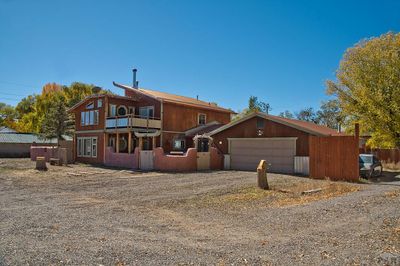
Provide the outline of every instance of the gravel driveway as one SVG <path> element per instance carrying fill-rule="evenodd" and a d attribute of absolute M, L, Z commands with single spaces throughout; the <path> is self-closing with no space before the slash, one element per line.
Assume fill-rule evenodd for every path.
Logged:
<path fill-rule="evenodd" d="M 190 264 L 283 265 L 293 264 L 318 265 L 400 264 L 400 182 L 390 182 L 383 184 L 358 184 L 360 191 L 298 205 L 274 206 L 263 200 L 253 200 L 238 202 L 220 201 L 221 195 L 252 186 L 255 182 L 255 173 L 226 171 L 206 173 L 173 174 L 159 173 L 139 173 L 78 165 L 70 167 L 52 167 L 46 172 L 32 171 L 33 163 L 28 160 L 2 160 L 0 162 L 0 265 L 157 265 L 161 264 L 184 265 Z M 324 182 L 299 177 L 269 174 L 269 181 L 272 187 L 300 182 Z"/>

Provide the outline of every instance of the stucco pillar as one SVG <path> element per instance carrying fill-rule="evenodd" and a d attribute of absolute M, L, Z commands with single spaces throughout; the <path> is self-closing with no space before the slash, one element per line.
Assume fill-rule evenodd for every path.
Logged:
<path fill-rule="evenodd" d="M 156 137 L 153 136 L 152 139 L 152 149 L 154 150 L 156 147 Z"/>

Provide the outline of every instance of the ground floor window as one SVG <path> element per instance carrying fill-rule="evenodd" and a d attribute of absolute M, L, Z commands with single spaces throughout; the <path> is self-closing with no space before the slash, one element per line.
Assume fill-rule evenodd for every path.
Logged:
<path fill-rule="evenodd" d="M 184 150 L 185 148 L 185 140 L 180 139 L 176 139 L 175 141 L 174 139 L 173 148 L 175 150 Z"/>
<path fill-rule="evenodd" d="M 77 153 L 78 157 L 97 157 L 97 137 L 78 137 L 77 140 Z"/>

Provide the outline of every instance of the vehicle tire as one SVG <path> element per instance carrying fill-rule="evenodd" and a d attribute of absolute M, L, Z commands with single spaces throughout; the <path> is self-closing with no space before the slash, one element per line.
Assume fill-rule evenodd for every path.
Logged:
<path fill-rule="evenodd" d="M 383 168 L 382 170 L 382 166 L 376 166 L 375 168 L 371 169 L 371 176 L 375 178 L 381 176 Z"/>

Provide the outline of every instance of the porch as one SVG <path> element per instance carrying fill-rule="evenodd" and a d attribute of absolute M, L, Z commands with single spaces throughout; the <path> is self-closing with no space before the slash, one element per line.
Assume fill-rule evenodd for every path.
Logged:
<path fill-rule="evenodd" d="M 144 128 L 161 129 L 161 119 L 152 117 L 146 117 L 130 114 L 129 115 L 114 117 L 110 117 L 106 118 L 106 129 L 119 128 Z"/>

